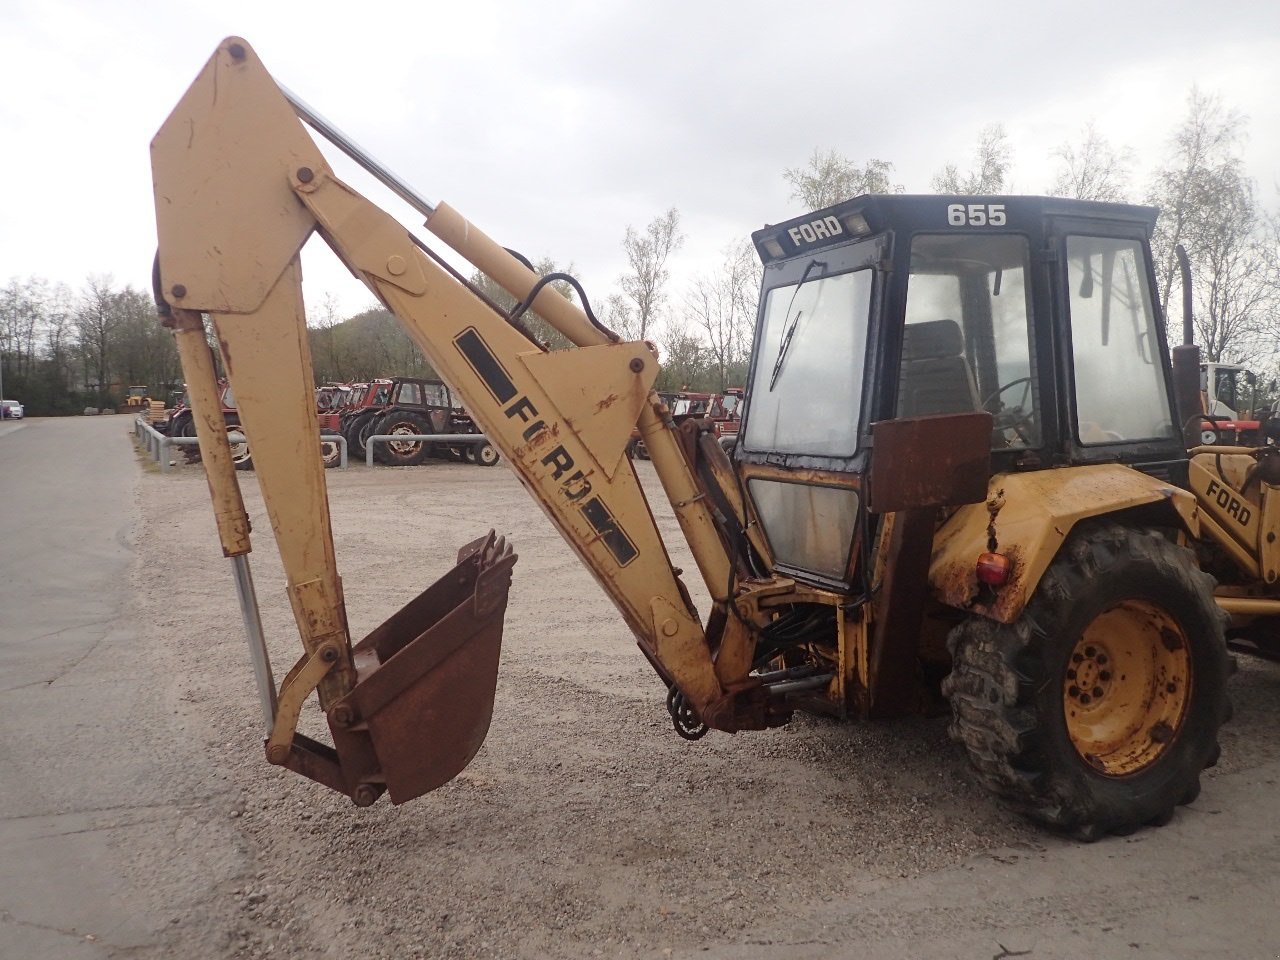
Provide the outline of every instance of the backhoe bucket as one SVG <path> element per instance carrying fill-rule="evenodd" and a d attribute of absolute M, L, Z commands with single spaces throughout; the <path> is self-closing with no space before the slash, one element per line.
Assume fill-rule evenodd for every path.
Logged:
<path fill-rule="evenodd" d="M 461 548 L 457 566 L 356 645 L 353 657 L 360 679 L 344 701 L 366 725 L 391 801 L 400 804 L 441 786 L 462 771 L 481 747 L 490 724 L 496 687 L 504 615 L 516 556 L 508 543 L 492 533 Z"/>

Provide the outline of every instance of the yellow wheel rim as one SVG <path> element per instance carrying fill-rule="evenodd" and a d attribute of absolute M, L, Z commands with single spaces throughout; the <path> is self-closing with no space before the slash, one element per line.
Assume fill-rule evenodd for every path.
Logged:
<path fill-rule="evenodd" d="M 1161 609 L 1145 601 L 1127 600 L 1102 613 L 1087 626 L 1071 654 L 1063 682 L 1063 701 L 1067 728 L 1072 744 L 1083 760 L 1100 773 L 1117 777 L 1138 773 L 1157 760 L 1179 734 L 1191 693 L 1192 673 L 1189 645 L 1181 627 Z"/>

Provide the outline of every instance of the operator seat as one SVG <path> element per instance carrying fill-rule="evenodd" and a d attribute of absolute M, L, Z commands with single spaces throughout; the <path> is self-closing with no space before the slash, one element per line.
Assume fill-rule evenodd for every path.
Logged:
<path fill-rule="evenodd" d="M 971 412 L 981 409 L 973 374 L 965 357 L 963 334 L 959 324 L 951 318 L 910 324 L 904 326 L 901 372 L 899 387 L 898 417 L 906 417 Z"/>

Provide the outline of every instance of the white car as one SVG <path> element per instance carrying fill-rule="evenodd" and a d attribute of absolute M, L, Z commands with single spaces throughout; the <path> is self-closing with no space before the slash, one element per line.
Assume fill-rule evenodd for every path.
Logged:
<path fill-rule="evenodd" d="M 0 400 L 0 418 L 7 419 L 22 419 L 24 415 L 24 410 L 22 405 L 18 401 L 12 400 Z"/>

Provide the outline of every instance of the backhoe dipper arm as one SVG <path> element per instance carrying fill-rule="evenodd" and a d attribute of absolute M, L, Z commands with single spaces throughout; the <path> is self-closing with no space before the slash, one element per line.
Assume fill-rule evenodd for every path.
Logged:
<path fill-rule="evenodd" d="M 654 666 L 710 726 L 729 730 L 765 725 L 763 700 L 747 677 L 751 657 L 734 654 L 732 676 L 718 676 L 716 657 L 666 551 L 625 448 L 637 423 L 715 602 L 723 604 L 730 586 L 730 561 L 662 403 L 652 389 L 659 367 L 644 343 L 616 343 L 577 308 L 550 290 L 540 294 L 533 307 L 579 346 L 548 353 L 423 252 L 401 224 L 336 178 L 288 100 L 245 41 L 229 37 L 215 53 L 152 142 L 162 294 L 175 310 L 210 314 L 289 581 L 290 598 L 308 656 L 335 647 L 339 653 L 329 669 L 317 672 L 322 705 L 329 711 L 367 680 L 360 649 L 386 642 L 380 628 L 352 654 L 336 567 L 312 396 L 313 383 L 298 263 L 300 248 L 315 231 L 400 321 L 618 607 Z M 427 227 L 520 298 L 525 298 L 539 278 L 447 206 L 430 207 Z M 413 659 L 397 644 L 378 650 L 384 665 Z"/>

